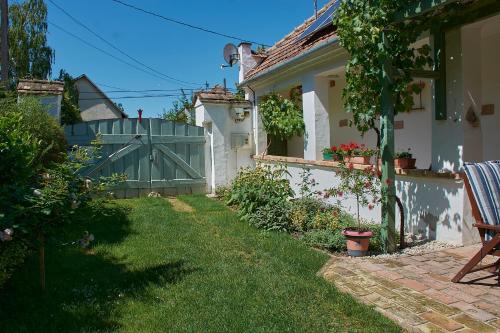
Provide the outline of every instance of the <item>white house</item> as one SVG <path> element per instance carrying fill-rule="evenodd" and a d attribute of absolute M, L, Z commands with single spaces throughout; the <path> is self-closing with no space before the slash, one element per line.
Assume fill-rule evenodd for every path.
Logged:
<path fill-rule="evenodd" d="M 252 156 L 252 121 L 250 113 L 252 106 L 250 102 L 240 99 L 220 86 L 215 86 L 212 90 L 198 92 L 194 97 L 196 125 L 205 127 L 207 139 L 205 151 L 206 175 L 209 192 L 214 192 L 216 187 L 220 185 L 225 185 L 233 179 L 240 168 L 255 165 Z"/>
<path fill-rule="evenodd" d="M 93 82 L 84 74 L 75 79 L 75 84 L 79 93 L 79 100 L 78 102 L 81 116 L 83 121 L 88 121 L 106 119 L 112 119 L 127 118 L 127 115 L 111 101 L 105 93 Z"/>
<path fill-rule="evenodd" d="M 397 170 L 396 185 L 398 196 L 402 199 L 407 219 L 406 230 L 429 238 L 464 244 L 475 242 L 478 233 L 473 229 L 469 203 L 461 178 L 461 169 L 464 162 L 500 159 L 500 16 L 497 11 L 483 14 L 481 19 L 445 28 L 446 107 L 440 110 L 436 105 L 436 83 L 433 79 L 415 78 L 424 88 L 422 94 L 415 97 L 414 111 L 396 116 L 395 129 L 396 150 L 403 151 L 410 149 L 417 161 L 417 170 Z M 345 65 L 349 55 L 340 47 L 334 25 L 330 24 L 309 33 L 305 32 L 315 21 L 315 17 L 311 17 L 263 54 L 256 55 L 249 43 L 239 44 L 240 68 L 240 86 L 245 88 L 247 100 L 254 101 L 252 119 L 255 159 L 268 164 L 285 163 L 292 175 L 292 185 L 299 181 L 298 174 L 302 168 L 310 168 L 319 184 L 318 190 L 330 187 L 338 182 L 335 162 L 322 161 L 322 148 L 354 141 L 376 147 L 376 133 L 368 133 L 362 138 L 355 128 L 347 126 L 351 115 L 344 111 L 341 95 L 345 82 Z M 287 140 L 286 156 L 260 156 L 267 147 L 267 137 L 259 117 L 258 102 L 261 97 L 273 91 L 286 96 L 297 87 L 301 89 L 306 135 Z M 380 222 L 380 206 L 372 210 L 362 209 L 363 217 Z M 343 200 L 345 209 L 354 211 L 354 200 Z M 336 2 L 332 1 L 319 11 L 319 19 Z M 433 44 L 433 35 L 429 34 L 417 42 Z M 444 5 L 450 2 L 440 1 Z"/>

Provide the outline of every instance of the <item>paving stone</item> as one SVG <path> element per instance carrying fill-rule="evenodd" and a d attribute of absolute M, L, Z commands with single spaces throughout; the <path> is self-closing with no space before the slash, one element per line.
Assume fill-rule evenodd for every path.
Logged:
<path fill-rule="evenodd" d="M 392 313 L 395 317 L 396 316 L 406 323 L 410 324 L 408 325 L 416 326 L 424 323 L 424 320 L 419 316 L 418 316 L 410 311 L 407 310 L 402 307 L 398 306 L 395 306 L 391 308 L 387 310 L 387 311 Z"/>
<path fill-rule="evenodd" d="M 353 271 L 343 268 L 339 266 L 335 266 L 333 269 L 333 271 L 343 276 L 354 276 L 356 275 Z"/>
<path fill-rule="evenodd" d="M 494 319 L 496 319 L 496 316 L 492 315 L 492 314 L 483 310 L 479 309 L 468 303 L 461 301 L 456 303 L 450 304 L 450 306 L 455 307 L 461 310 L 467 314 L 481 321 L 485 322 Z"/>
<path fill-rule="evenodd" d="M 418 328 L 421 332 L 426 333 L 444 333 L 448 332 L 431 323 L 429 323 L 422 325 L 418 326 Z"/>
<path fill-rule="evenodd" d="M 453 320 L 460 323 L 473 330 L 482 333 L 495 333 L 497 330 L 493 327 L 477 320 L 465 314 L 461 314 L 456 316 L 452 317 Z"/>
<path fill-rule="evenodd" d="M 449 305 L 448 304 L 454 303 L 459 301 L 458 299 L 452 296 L 446 294 L 442 292 L 431 289 L 423 291 L 423 293 L 436 300 L 439 302 Z"/>
<path fill-rule="evenodd" d="M 500 328 L 500 319 L 495 319 L 497 320 L 494 320 L 488 323 L 498 328 L 499 330 Z"/>
<path fill-rule="evenodd" d="M 441 291 L 452 296 L 453 296 L 467 303 L 474 303 L 480 301 L 480 299 L 478 298 L 467 294 L 462 291 L 452 288 L 448 288 Z"/>
<path fill-rule="evenodd" d="M 492 305 L 494 304 L 488 302 L 484 302 L 480 301 L 480 302 L 473 303 L 474 306 L 479 308 L 483 310 L 487 310 L 492 308 L 496 305 Z"/>
<path fill-rule="evenodd" d="M 439 281 L 444 282 L 450 283 L 451 282 L 449 278 L 446 276 L 445 276 L 438 274 L 432 273 L 427 274 L 432 278 Z"/>
<path fill-rule="evenodd" d="M 375 271 L 374 273 L 375 275 L 390 279 L 391 280 L 395 280 L 402 279 L 403 277 L 403 276 L 395 272 L 389 271 Z"/>
<path fill-rule="evenodd" d="M 428 287 L 421 283 L 415 280 L 404 278 L 406 279 L 401 279 L 397 281 L 399 283 L 407 287 L 417 291 L 422 291 L 428 289 Z"/>
<path fill-rule="evenodd" d="M 448 316 L 456 314 L 460 312 L 459 310 L 451 306 L 446 305 L 438 302 L 433 299 L 429 298 L 420 302 L 421 305 L 425 306 L 433 310 L 446 316 Z"/>
<path fill-rule="evenodd" d="M 428 312 L 421 315 L 422 318 L 448 331 L 454 331 L 460 329 L 464 327 L 463 325 L 457 322 L 446 317 L 435 312 Z"/>

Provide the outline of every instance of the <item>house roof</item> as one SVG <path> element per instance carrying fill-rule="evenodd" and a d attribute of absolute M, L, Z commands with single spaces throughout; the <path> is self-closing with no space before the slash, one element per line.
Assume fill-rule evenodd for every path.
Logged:
<path fill-rule="evenodd" d="M 233 94 L 222 87 L 218 85 L 209 90 L 198 91 L 195 95 L 200 101 L 205 103 L 220 104 L 236 104 L 250 107 L 251 103 L 248 101 L 242 100 Z"/>
<path fill-rule="evenodd" d="M 272 67 L 277 66 L 302 54 L 323 42 L 336 37 L 336 32 L 332 24 L 327 29 L 321 29 L 313 34 L 308 38 L 300 39 L 301 34 L 315 22 L 316 17 L 312 16 L 286 36 L 275 44 L 265 52 L 266 56 L 262 62 L 248 72 L 245 77 L 245 80 L 251 79 L 266 70 L 272 70 Z M 318 11 L 318 17 L 329 8 L 341 0 L 330 0 L 325 6 Z"/>
<path fill-rule="evenodd" d="M 86 74 L 82 74 L 75 79 L 75 82 L 81 80 L 85 80 L 87 81 L 93 86 L 97 93 L 103 96 L 102 100 L 106 100 L 110 102 L 111 108 L 112 108 L 117 112 L 121 114 L 123 118 L 128 118 L 128 115 L 119 108 L 116 105 L 92 80 L 90 80 Z"/>
<path fill-rule="evenodd" d="M 64 90 L 64 83 L 59 81 L 38 80 L 20 79 L 18 83 L 17 88 L 18 93 L 24 94 L 45 95 L 62 95 Z"/>

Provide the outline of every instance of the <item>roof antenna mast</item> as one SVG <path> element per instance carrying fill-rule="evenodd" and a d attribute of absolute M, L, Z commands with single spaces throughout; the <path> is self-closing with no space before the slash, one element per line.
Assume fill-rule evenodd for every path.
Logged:
<path fill-rule="evenodd" d="M 315 13 L 315 17 L 317 20 L 318 16 L 318 11 L 317 4 L 317 0 L 313 0 L 314 7 Z"/>

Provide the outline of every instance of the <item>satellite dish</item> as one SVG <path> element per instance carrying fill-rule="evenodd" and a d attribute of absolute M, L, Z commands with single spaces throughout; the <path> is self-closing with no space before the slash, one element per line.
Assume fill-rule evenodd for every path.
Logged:
<path fill-rule="evenodd" d="M 225 46 L 223 52 L 224 58 L 227 64 L 231 67 L 239 62 L 239 55 L 237 47 L 234 44 L 230 43 L 226 45 Z"/>

